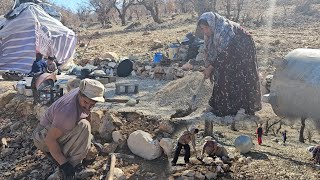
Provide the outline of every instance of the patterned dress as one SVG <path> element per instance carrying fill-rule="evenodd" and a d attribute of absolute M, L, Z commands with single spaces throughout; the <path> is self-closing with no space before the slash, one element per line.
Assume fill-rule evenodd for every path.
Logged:
<path fill-rule="evenodd" d="M 212 108 L 213 113 L 217 116 L 235 115 L 240 108 L 245 109 L 246 113 L 253 116 L 255 112 L 261 109 L 261 98 L 256 51 L 254 42 L 250 34 L 249 34 L 237 24 L 215 13 L 208 12 L 203 14 L 200 18 L 205 19 L 209 24 L 213 33 L 211 37 L 205 37 L 205 43 L 207 54 L 206 64 L 210 63 L 213 67 L 214 85 L 212 95 L 209 101 L 209 104 Z"/>
<path fill-rule="evenodd" d="M 253 115 L 255 111 L 261 110 L 261 99 L 259 78 L 257 70 L 257 62 L 255 46 L 252 37 L 239 27 L 235 27 L 235 36 L 227 48 L 222 52 L 218 56 L 214 63 L 214 68 L 213 72 L 214 80 L 214 86 L 212 94 L 208 104 L 213 108 L 213 112 L 218 116 L 235 115 L 240 108 L 245 109 L 247 114 Z"/>
<path fill-rule="evenodd" d="M 315 147 L 312 152 L 314 160 L 316 164 L 320 164 L 320 145 L 319 145 Z"/>

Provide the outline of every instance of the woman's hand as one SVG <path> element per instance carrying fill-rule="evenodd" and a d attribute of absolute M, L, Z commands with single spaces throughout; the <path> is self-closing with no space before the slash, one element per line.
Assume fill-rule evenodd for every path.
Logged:
<path fill-rule="evenodd" d="M 210 66 L 206 67 L 203 73 L 204 73 L 205 79 L 211 78 L 210 79 L 211 83 L 213 83 L 212 74 L 213 70 L 213 66 L 212 65 L 208 65 Z"/>

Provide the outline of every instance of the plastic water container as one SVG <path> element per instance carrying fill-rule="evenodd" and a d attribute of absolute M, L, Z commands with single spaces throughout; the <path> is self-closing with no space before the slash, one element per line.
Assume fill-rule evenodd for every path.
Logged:
<path fill-rule="evenodd" d="M 168 58 L 172 60 L 176 58 L 177 58 L 177 54 L 180 46 L 178 43 L 173 43 L 169 45 L 169 51 Z"/>
<path fill-rule="evenodd" d="M 160 63 L 161 59 L 162 61 L 163 54 L 159 52 L 158 52 L 156 53 L 155 53 L 153 61 L 155 63 Z"/>
<path fill-rule="evenodd" d="M 16 90 L 17 90 L 19 94 L 24 94 L 26 82 L 25 80 L 22 80 L 18 82 L 16 86 Z"/>

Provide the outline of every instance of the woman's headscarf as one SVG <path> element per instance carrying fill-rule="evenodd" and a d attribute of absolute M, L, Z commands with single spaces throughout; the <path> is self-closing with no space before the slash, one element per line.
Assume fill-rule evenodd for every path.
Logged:
<path fill-rule="evenodd" d="M 205 44 L 205 50 L 207 54 L 206 57 L 206 63 L 208 63 L 212 64 L 213 61 L 217 58 L 218 54 L 224 50 L 229 44 L 234 36 L 235 36 L 233 29 L 234 26 L 237 26 L 237 24 L 223 17 L 216 13 L 210 12 L 206 12 L 201 15 L 199 19 L 203 19 L 207 21 L 212 32 L 212 36 L 204 36 Z"/>

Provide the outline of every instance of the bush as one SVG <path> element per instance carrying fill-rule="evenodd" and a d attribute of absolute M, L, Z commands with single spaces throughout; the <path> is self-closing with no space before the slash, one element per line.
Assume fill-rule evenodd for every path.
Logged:
<path fill-rule="evenodd" d="M 301 3 L 298 3 L 295 8 L 295 12 L 298 13 L 302 13 L 303 15 L 307 15 L 311 16 L 315 14 L 317 11 L 312 9 L 312 4 L 313 4 L 312 0 L 305 0 Z"/>

